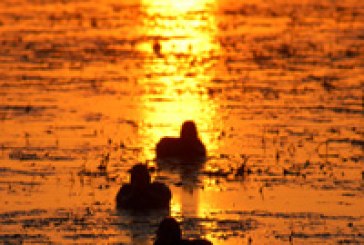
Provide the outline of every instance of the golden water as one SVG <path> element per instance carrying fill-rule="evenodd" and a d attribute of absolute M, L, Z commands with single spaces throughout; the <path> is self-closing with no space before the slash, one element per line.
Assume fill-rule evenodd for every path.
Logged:
<path fill-rule="evenodd" d="M 129 180 L 127 170 L 135 163 L 146 162 L 155 169 L 152 178 L 169 184 L 173 194 L 170 214 L 181 222 L 185 237 L 204 237 L 216 244 L 254 244 L 354 243 L 364 243 L 364 158 L 363 154 L 364 4 L 359 0 L 288 1 L 174 0 L 1 0 L 0 7 L 0 242 L 51 243 L 99 243 L 152 244 L 157 225 L 166 213 L 133 214 L 116 210 L 114 199 L 120 185 Z M 165 135 L 177 136 L 182 121 L 195 120 L 208 152 L 208 159 L 201 169 L 162 167 L 155 162 L 154 145 Z M 251 173 L 242 177 L 234 175 L 244 161 Z M 96 168 L 102 163 L 107 163 L 106 174 Z M 152 49 L 155 42 L 160 44 L 160 51 Z"/>

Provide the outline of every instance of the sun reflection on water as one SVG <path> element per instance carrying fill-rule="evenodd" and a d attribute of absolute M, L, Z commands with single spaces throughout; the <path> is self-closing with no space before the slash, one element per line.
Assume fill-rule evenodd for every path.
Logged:
<path fill-rule="evenodd" d="M 195 120 L 202 140 L 206 145 L 208 152 L 218 148 L 217 131 L 220 121 L 217 115 L 217 104 L 208 96 L 208 85 L 215 76 L 214 67 L 220 52 L 220 47 L 216 38 L 217 30 L 214 14 L 216 4 L 215 0 L 187 0 L 181 1 L 143 0 L 142 5 L 145 12 L 144 31 L 147 38 L 137 45 L 137 49 L 144 54 L 143 69 L 144 75 L 138 82 L 145 90 L 140 99 L 141 113 L 143 124 L 139 129 L 139 133 L 142 140 L 144 159 L 150 160 L 155 158 L 154 146 L 162 136 L 178 136 L 181 125 L 185 120 Z M 187 181 L 191 184 L 174 190 L 171 210 L 171 215 L 184 214 L 195 216 L 202 215 L 200 195 L 193 181 L 187 180 L 182 173 L 180 177 L 182 182 Z M 161 48 L 155 48 L 156 43 Z"/>
<path fill-rule="evenodd" d="M 182 122 L 186 120 L 192 120 L 196 121 L 202 139 L 206 144 L 208 150 L 217 148 L 217 137 L 212 129 L 216 120 L 216 104 L 208 97 L 207 86 L 214 76 L 213 67 L 220 50 L 216 37 L 217 29 L 213 13 L 216 2 L 211 0 L 189 1 L 165 1 L 157 0 L 151 1 L 143 0 L 142 4 L 145 15 L 144 26 L 147 39 L 136 47 L 146 55 L 143 66 L 144 75 L 138 82 L 144 87 L 146 92 L 141 97 L 142 115 L 144 124 L 139 131 L 143 139 L 144 157 L 149 160 L 155 158 L 154 147 L 160 138 L 167 135 L 177 136 Z M 156 41 L 160 46 L 160 53 L 156 53 L 152 46 Z"/>

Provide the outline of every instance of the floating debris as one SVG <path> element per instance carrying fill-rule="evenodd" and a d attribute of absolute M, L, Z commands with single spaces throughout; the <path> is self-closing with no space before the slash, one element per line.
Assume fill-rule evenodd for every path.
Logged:
<path fill-rule="evenodd" d="M 13 160 L 41 160 L 41 156 L 40 158 L 36 153 L 27 153 L 20 150 L 17 150 L 10 153 L 9 154 L 9 158 Z"/>
<path fill-rule="evenodd" d="M 244 159 L 244 162 L 236 169 L 235 173 L 235 177 L 241 177 L 245 175 L 245 174 L 249 174 L 248 175 L 252 173 L 251 169 L 247 167 L 247 163 L 249 159 L 249 157 L 243 154 L 241 154 L 240 158 Z"/>
<path fill-rule="evenodd" d="M 159 41 L 155 40 L 153 44 L 153 49 L 154 53 L 158 56 L 161 56 L 161 51 L 162 47 Z"/>
<path fill-rule="evenodd" d="M 285 169 L 283 171 L 283 175 L 286 176 L 300 176 L 300 172 L 296 170 L 297 171 L 293 170 Z"/>

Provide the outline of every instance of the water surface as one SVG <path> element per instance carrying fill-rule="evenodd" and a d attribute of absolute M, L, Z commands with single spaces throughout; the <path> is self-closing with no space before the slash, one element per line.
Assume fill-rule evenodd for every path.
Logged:
<path fill-rule="evenodd" d="M 117 0 L 3 0 L 0 4 L 0 185 L 0 242 L 152 244 L 157 227 L 165 212 L 134 214 L 115 210 L 114 199 L 120 185 L 129 181 L 127 169 L 139 162 L 148 163 L 153 170 L 153 179 L 165 182 L 172 189 L 173 197 L 169 214 L 181 222 L 186 237 L 205 237 L 215 244 L 364 243 L 364 161 L 363 157 L 364 5 L 361 0 L 325 1 L 277 1 L 187 0 L 182 1 L 162 0 L 121 1 Z M 208 160 L 201 166 L 184 168 L 160 165 L 155 160 L 154 146 L 161 137 L 167 135 L 177 136 L 182 121 L 194 119 L 208 150 Z M 107 165 L 107 172 L 100 172 L 97 167 L 101 164 Z M 243 164 L 246 172 L 242 177 L 238 174 Z"/>

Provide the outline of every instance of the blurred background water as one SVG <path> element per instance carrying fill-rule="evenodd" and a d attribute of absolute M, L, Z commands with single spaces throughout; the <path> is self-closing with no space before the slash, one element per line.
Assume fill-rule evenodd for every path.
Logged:
<path fill-rule="evenodd" d="M 174 0 L 1 0 L 0 7 L 0 242 L 152 244 L 157 225 L 166 213 L 146 213 L 137 215 L 115 210 L 114 200 L 118 187 L 129 180 L 127 169 L 139 162 L 147 162 L 153 170 L 153 179 L 164 182 L 172 188 L 173 196 L 170 214 L 181 222 L 186 237 L 205 237 L 216 244 L 277 243 L 364 243 L 363 91 L 364 75 L 364 3 L 359 0 L 290 1 Z M 199 168 L 184 168 L 160 166 L 155 162 L 154 146 L 163 135 L 178 136 L 182 121 L 194 119 L 209 153 L 207 162 Z M 106 166 L 106 171 L 99 171 L 99 165 Z M 240 176 L 243 165 L 246 173 Z"/>

